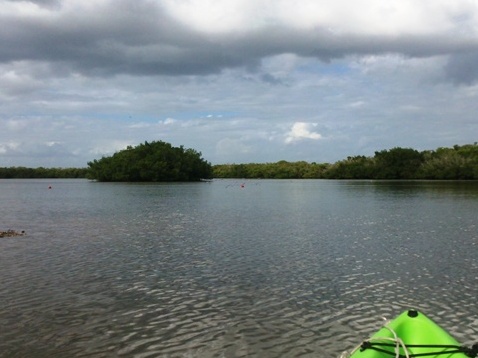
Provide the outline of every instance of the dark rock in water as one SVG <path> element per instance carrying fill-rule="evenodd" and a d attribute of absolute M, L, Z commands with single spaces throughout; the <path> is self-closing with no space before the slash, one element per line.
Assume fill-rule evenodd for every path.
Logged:
<path fill-rule="evenodd" d="M 9 237 L 22 236 L 26 234 L 25 231 L 18 232 L 13 230 L 8 230 L 4 231 L 0 231 L 0 238 L 7 237 Z"/>

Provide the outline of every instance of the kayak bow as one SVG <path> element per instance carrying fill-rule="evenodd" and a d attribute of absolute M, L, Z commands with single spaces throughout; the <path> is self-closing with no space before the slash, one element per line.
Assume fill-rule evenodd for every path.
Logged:
<path fill-rule="evenodd" d="M 474 344 L 472 348 L 462 346 L 447 332 L 437 324 L 422 313 L 415 310 L 409 310 L 404 312 L 383 327 L 349 354 L 340 357 L 361 358 L 409 358 L 416 357 L 439 358 L 474 358 L 478 356 L 478 344 Z"/>

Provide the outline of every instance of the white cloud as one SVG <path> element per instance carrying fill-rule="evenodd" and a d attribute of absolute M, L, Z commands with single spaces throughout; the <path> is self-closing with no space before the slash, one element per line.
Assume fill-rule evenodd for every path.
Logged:
<path fill-rule="evenodd" d="M 366 102 L 359 100 L 358 101 L 352 102 L 348 104 L 348 107 L 353 108 L 358 108 L 363 107 L 366 103 Z"/>
<path fill-rule="evenodd" d="M 15 151 L 19 148 L 20 144 L 21 143 L 13 142 L 9 142 L 5 143 L 0 143 L 0 154 L 7 154 L 10 152 Z"/>
<path fill-rule="evenodd" d="M 223 1 L 209 0 L 190 0 L 186 1 L 164 0 L 163 5 L 171 15 L 188 25 L 205 32 L 216 32 L 249 31 L 262 27 L 280 24 L 294 28 L 310 30 L 316 28 L 328 29 L 332 32 L 337 33 L 372 34 L 386 34 L 390 35 L 407 34 L 447 33 L 456 29 L 458 18 L 462 23 L 466 22 L 469 31 L 475 32 L 478 6 L 475 2 L 447 0 L 389 0 L 385 2 L 381 0 L 336 0 L 332 2 L 328 0 L 303 0 L 299 3 L 291 0 L 227 0 Z"/>
<path fill-rule="evenodd" d="M 139 123 L 134 123 L 128 126 L 129 128 L 134 129 L 138 129 L 149 128 L 153 126 L 151 123 L 141 122 L 137 122 Z"/>
<path fill-rule="evenodd" d="M 129 146 L 135 146 L 139 144 L 140 143 L 133 143 L 129 141 L 121 140 L 105 140 L 101 145 L 90 149 L 89 153 L 92 155 L 96 156 L 100 156 L 111 155 L 116 152 L 125 149 Z M 95 158 L 90 158 L 93 159 Z"/>
<path fill-rule="evenodd" d="M 313 130 L 317 125 L 317 123 L 295 122 L 292 126 L 291 130 L 286 134 L 285 142 L 290 143 L 301 140 L 306 139 L 318 140 L 322 138 L 322 135 L 318 133 Z"/>
<path fill-rule="evenodd" d="M 178 121 L 172 118 L 166 118 L 162 123 L 165 125 L 172 125 L 176 123 Z"/>

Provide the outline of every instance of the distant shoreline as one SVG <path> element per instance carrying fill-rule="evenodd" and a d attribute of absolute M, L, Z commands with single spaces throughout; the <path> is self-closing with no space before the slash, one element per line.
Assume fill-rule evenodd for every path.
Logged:
<path fill-rule="evenodd" d="M 428 180 L 478 180 L 478 143 L 459 146 L 455 145 L 451 148 L 439 148 L 433 151 L 428 150 L 420 152 L 410 148 L 395 148 L 375 152 L 374 157 L 355 156 L 333 163 L 311 163 L 303 161 L 289 162 L 284 160 L 273 163 L 223 164 L 212 165 L 213 178 L 220 179 L 349 179 Z M 12 167 L 8 168 L 0 168 L 0 179 L 87 179 L 89 168 L 42 168 Z"/>

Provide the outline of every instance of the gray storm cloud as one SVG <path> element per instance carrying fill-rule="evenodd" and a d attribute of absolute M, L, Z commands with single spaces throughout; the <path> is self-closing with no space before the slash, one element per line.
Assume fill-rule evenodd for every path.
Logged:
<path fill-rule="evenodd" d="M 291 53 L 303 57 L 313 57 L 326 62 L 348 56 L 376 55 L 392 53 L 413 57 L 451 56 L 444 73 L 455 82 L 474 82 L 475 76 L 465 77 L 460 71 L 478 51 L 478 42 L 476 36 L 465 35 L 461 36 L 438 29 L 436 33 L 410 33 L 403 31 L 395 33 L 337 31 L 321 25 L 320 21 L 312 28 L 300 28 L 286 22 L 250 27 L 246 24 L 239 30 L 208 32 L 192 27 L 188 27 L 186 22 L 172 16 L 158 1 L 99 1 L 97 6 L 77 6 L 61 6 L 60 1 L 35 1 L 39 6 L 48 5 L 47 9 L 39 8 L 37 13 L 10 10 L 0 14 L 3 29 L 0 34 L 0 62 L 5 63 L 24 61 L 36 61 L 46 63 L 53 67 L 62 66 L 72 72 L 77 72 L 90 76 L 109 76 L 119 74 L 144 75 L 200 75 L 218 73 L 224 69 L 237 67 L 256 68 L 264 58 L 277 55 Z"/>
<path fill-rule="evenodd" d="M 477 111 L 478 5 L 467 0 L 355 0 L 303 0 L 299 3 L 291 0 L 136 0 L 50 0 L 24 1 L 0 0 L 0 165 L 41 165 L 82 166 L 91 159 L 148 140 L 160 139 L 200 150 L 211 162 L 237 162 L 287 160 L 334 161 L 356 154 L 371 154 L 375 151 L 396 146 L 407 146 L 424 149 L 476 141 L 477 122 L 473 114 Z"/>

